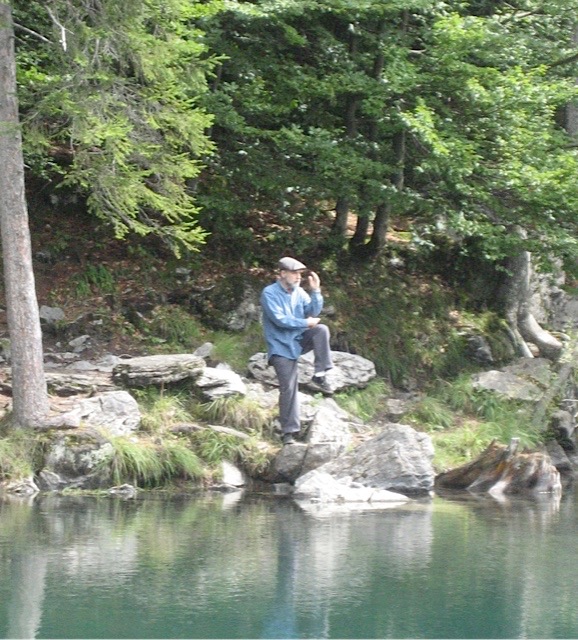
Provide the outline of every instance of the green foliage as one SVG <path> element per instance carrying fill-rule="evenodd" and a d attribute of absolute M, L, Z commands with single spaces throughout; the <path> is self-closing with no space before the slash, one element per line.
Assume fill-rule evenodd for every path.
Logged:
<path fill-rule="evenodd" d="M 142 390 L 137 390 L 134 392 L 139 404 L 142 413 L 141 428 L 144 432 L 155 434 L 159 434 L 175 424 L 190 421 L 190 407 L 191 401 L 189 397 L 182 393 L 167 392 L 163 392 L 153 387 Z"/>
<path fill-rule="evenodd" d="M 139 329 L 154 342 L 165 345 L 165 350 L 169 352 L 176 350 L 190 351 L 196 349 L 205 340 L 206 334 L 199 320 L 178 305 L 164 305 L 155 307 L 149 320 L 143 321 L 139 324 Z"/>
<path fill-rule="evenodd" d="M 216 422 L 237 429 L 261 436 L 265 433 L 272 422 L 272 410 L 268 410 L 252 399 L 245 396 L 234 396 L 216 399 L 208 403 L 202 404 L 197 408 L 197 415 L 209 421 Z"/>
<path fill-rule="evenodd" d="M 134 440 L 124 437 L 116 437 L 111 439 L 113 447 L 113 453 L 101 464 L 110 470 L 112 479 L 116 484 L 129 483 L 146 488 L 154 488 L 178 479 L 200 479 L 206 473 L 202 463 L 192 450 L 176 439 L 165 438 L 161 441 L 155 442 L 144 439 Z"/>
<path fill-rule="evenodd" d="M 456 333 L 447 313 L 454 303 L 450 293 L 434 280 L 426 284 L 410 276 L 405 278 L 399 273 L 391 274 L 382 266 L 376 264 L 368 269 L 354 271 L 350 265 L 346 265 L 347 276 L 342 276 L 342 266 L 335 275 L 332 283 L 331 300 L 341 311 L 342 318 L 332 326 L 332 333 L 345 343 L 347 349 L 371 359 L 375 363 L 378 374 L 396 386 L 401 386 L 411 379 L 417 380 L 428 379 L 432 376 L 448 376 L 467 365 L 462 338 Z"/>
<path fill-rule="evenodd" d="M 334 399 L 341 408 L 364 421 L 368 421 L 378 415 L 388 397 L 387 386 L 383 379 L 377 378 L 373 380 L 363 389 L 350 390 L 335 394 Z"/>
<path fill-rule="evenodd" d="M 77 297 L 82 298 L 88 297 L 94 292 L 101 294 L 108 294 L 116 292 L 116 279 L 106 266 L 101 264 L 95 265 L 88 263 L 83 272 L 78 274 L 74 278 Z"/>
<path fill-rule="evenodd" d="M 233 370 L 239 373 L 246 373 L 248 362 L 250 356 L 263 349 L 263 339 L 262 328 L 259 323 L 252 323 L 242 332 L 233 334 L 225 332 L 219 331 L 210 334 L 210 339 L 214 346 L 212 356 L 218 361 L 227 363 Z"/>
<path fill-rule="evenodd" d="M 16 429 L 4 434 L 0 438 L 0 480 L 15 480 L 32 476 L 35 471 L 35 465 L 37 453 L 41 447 L 41 442 L 33 435 L 24 430 Z"/>
<path fill-rule="evenodd" d="M 422 399 L 404 419 L 418 429 L 430 432 L 435 448 L 434 466 L 439 471 L 464 464 L 480 453 L 494 440 L 506 444 L 514 437 L 520 438 L 521 446 L 531 448 L 543 440 L 544 434 L 531 422 L 531 409 L 511 400 L 500 398 L 497 394 L 475 389 L 472 385 L 470 376 L 464 374 L 452 382 L 441 382 L 432 390 L 430 394 Z"/>
<path fill-rule="evenodd" d="M 234 461 L 240 454 L 244 445 L 243 440 L 234 435 L 215 431 L 209 428 L 204 428 L 193 433 L 190 438 L 193 449 L 198 452 L 199 457 L 209 465 L 214 467 L 223 460 Z"/>
<path fill-rule="evenodd" d="M 54 0 L 48 13 L 42 2 L 15 2 L 14 10 L 17 21 L 46 38 L 41 44 L 29 32 L 19 33 L 18 48 L 20 98 L 24 123 L 25 151 L 28 163 L 36 174 L 52 177 L 61 174 L 62 183 L 85 195 L 90 211 L 111 224 L 117 236 L 157 234 L 178 253 L 184 249 L 195 250 L 206 237 L 196 221 L 197 209 L 189 189 L 189 181 L 198 177 L 202 158 L 213 149 L 206 133 L 212 117 L 198 106 L 198 98 L 206 89 L 206 76 L 215 64 L 207 51 L 195 22 L 215 12 L 218 2 L 190 3 L 181 1 L 133 0 L 119 4 L 113 0 L 80 4 L 65 0 Z"/>

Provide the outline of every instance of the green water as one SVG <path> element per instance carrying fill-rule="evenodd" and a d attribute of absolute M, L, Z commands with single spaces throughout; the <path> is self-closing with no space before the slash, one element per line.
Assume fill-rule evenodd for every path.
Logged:
<path fill-rule="evenodd" d="M 290 500 L 232 494 L 222 496 L 169 498 L 152 496 L 131 500 L 48 496 L 0 501 L 0 635 L 5 638 L 578 638 L 578 518 L 574 494 L 563 498 L 499 503 L 491 498 L 437 498 L 383 510 L 346 512 L 307 510 Z"/>

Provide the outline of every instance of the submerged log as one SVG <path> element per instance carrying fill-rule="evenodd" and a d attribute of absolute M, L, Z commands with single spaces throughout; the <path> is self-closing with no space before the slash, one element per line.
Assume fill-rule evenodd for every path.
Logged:
<path fill-rule="evenodd" d="M 517 452 L 519 440 L 514 437 L 508 446 L 497 444 L 494 440 L 478 458 L 463 466 L 437 475 L 435 482 L 435 488 L 466 490 L 473 492 L 485 492 L 495 495 L 509 495 L 529 493 L 556 493 L 561 491 L 560 475 L 547 453 L 537 452 Z"/>

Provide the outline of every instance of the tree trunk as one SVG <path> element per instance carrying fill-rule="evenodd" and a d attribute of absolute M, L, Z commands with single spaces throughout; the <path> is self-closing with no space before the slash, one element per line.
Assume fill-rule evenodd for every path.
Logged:
<path fill-rule="evenodd" d="M 350 240 L 349 245 L 350 251 L 355 254 L 359 254 L 362 247 L 364 246 L 370 222 L 369 217 L 369 213 L 365 214 L 359 211 L 354 234 Z"/>
<path fill-rule="evenodd" d="M 522 251 L 510 259 L 507 266 L 510 275 L 504 291 L 505 314 L 511 333 L 512 338 L 519 355 L 525 357 L 533 357 L 527 342 L 535 344 L 538 348 L 542 356 L 554 360 L 558 359 L 562 351 L 562 344 L 553 336 L 539 325 L 530 310 L 530 304 L 531 290 L 530 286 L 531 270 L 531 254 L 526 251 Z M 523 236 L 524 232 L 518 228 L 519 235 Z"/>
<path fill-rule="evenodd" d="M 369 255 L 374 256 L 378 255 L 386 245 L 386 236 L 392 207 L 390 203 L 383 203 L 377 207 L 373 227 L 371 238 L 368 244 Z M 392 176 L 392 183 L 399 194 L 404 189 L 404 168 L 406 149 L 406 134 L 404 129 L 395 134 L 393 142 L 396 166 L 395 172 Z"/>
<path fill-rule="evenodd" d="M 346 137 L 353 141 L 358 134 L 358 118 L 357 114 L 359 109 L 360 99 L 357 94 L 351 94 L 347 96 L 345 114 Z M 336 214 L 331 231 L 335 236 L 346 237 L 347 229 L 349 210 L 349 202 L 347 197 L 342 195 L 337 198 L 335 210 Z M 350 31 L 348 49 L 349 55 L 352 56 L 356 53 L 357 47 L 357 38 L 355 34 Z"/>
<path fill-rule="evenodd" d="M 347 231 L 349 208 L 349 204 L 346 198 L 341 197 L 337 200 L 335 209 L 336 215 L 332 227 L 332 233 L 337 236 L 341 237 L 345 237 Z"/>
<path fill-rule="evenodd" d="M 565 127 L 569 135 L 578 140 L 578 101 L 576 99 L 565 107 Z M 575 48 L 578 48 L 578 27 L 575 27 L 572 40 Z M 575 82 L 578 83 L 578 77 Z"/>
<path fill-rule="evenodd" d="M 33 427 L 39 425 L 48 410 L 48 397 L 44 373 L 42 341 L 38 306 L 35 289 L 27 208 L 24 191 L 24 171 L 16 89 L 14 35 L 10 4 L 4 0 L 0 0 L 0 224 L 3 255 L 4 277 L 8 327 L 11 345 L 13 392 L 13 419 L 16 427 Z"/>

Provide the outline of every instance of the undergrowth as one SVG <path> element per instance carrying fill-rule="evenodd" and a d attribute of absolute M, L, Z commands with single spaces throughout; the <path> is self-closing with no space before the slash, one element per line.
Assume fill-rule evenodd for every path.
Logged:
<path fill-rule="evenodd" d="M 500 397 L 496 394 L 473 388 L 470 376 L 462 375 L 452 382 L 441 381 L 420 401 L 404 419 L 417 429 L 429 433 L 432 438 L 435 450 L 434 465 L 438 472 L 464 464 L 481 453 L 493 441 L 506 444 L 514 437 L 520 438 L 521 447 L 534 448 L 543 438 L 543 433 L 532 422 L 529 408 L 518 402 Z"/>

